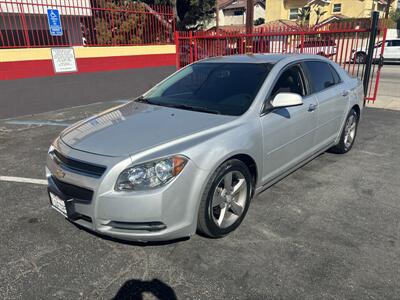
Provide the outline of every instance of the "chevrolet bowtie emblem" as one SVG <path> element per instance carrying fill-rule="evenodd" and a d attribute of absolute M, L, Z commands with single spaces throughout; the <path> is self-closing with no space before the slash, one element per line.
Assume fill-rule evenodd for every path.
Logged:
<path fill-rule="evenodd" d="M 66 174 L 59 168 L 58 168 L 55 173 L 56 177 L 60 178 L 64 178 Z"/>

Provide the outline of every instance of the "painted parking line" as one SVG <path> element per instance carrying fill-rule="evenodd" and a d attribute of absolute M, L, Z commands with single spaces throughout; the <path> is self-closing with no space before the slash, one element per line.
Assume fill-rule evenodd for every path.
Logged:
<path fill-rule="evenodd" d="M 59 126 L 66 127 L 71 125 L 73 124 L 65 123 L 56 122 L 48 121 L 33 121 L 26 120 L 28 121 L 8 121 L 4 122 L 7 124 L 20 125 L 42 125 L 55 126 Z"/>
<path fill-rule="evenodd" d="M 115 103 L 127 103 L 132 101 L 132 99 L 122 99 L 113 101 Z"/>
<path fill-rule="evenodd" d="M 40 179 L 26 178 L 22 177 L 4 176 L 0 176 L 0 181 L 14 182 L 23 183 L 28 183 L 42 185 L 46 185 L 48 184 L 47 180 Z"/>

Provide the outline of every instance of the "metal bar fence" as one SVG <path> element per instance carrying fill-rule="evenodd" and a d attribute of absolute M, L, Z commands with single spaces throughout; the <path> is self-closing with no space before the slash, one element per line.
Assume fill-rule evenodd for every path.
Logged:
<path fill-rule="evenodd" d="M 371 27 L 371 23 L 369 19 L 327 24 L 316 28 L 285 27 L 277 26 L 255 28 L 253 33 L 249 34 L 239 30 L 227 32 L 206 31 L 190 32 L 178 32 L 176 36 L 177 64 L 178 69 L 198 60 L 216 56 L 222 56 L 248 53 L 248 49 L 252 49 L 251 53 L 298 53 L 322 55 L 334 61 L 340 65 L 352 76 L 363 79 L 367 57 Z M 369 88 L 365 99 L 375 101 L 378 85 L 380 68 L 375 63 L 371 70 L 371 76 L 369 80 Z M 386 35 L 386 29 L 380 26 L 378 33 L 377 41 L 374 46 L 373 61 L 378 63 L 383 52 L 383 47 Z M 253 45 L 246 50 L 246 44 Z"/>
<path fill-rule="evenodd" d="M 149 5 L 139 2 L 132 2 L 117 0 L 44 0 L 35 2 L 28 0 L 0 0 L 0 48 L 19 48 L 65 46 L 117 46 L 163 44 L 174 44 L 175 18 L 172 6 L 154 5 Z M 54 36 L 50 34 L 47 18 L 47 9 L 59 9 L 63 32 L 62 36 Z"/>

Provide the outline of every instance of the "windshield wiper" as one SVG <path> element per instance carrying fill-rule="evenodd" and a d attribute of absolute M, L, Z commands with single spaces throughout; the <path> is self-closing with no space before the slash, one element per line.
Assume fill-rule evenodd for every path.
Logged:
<path fill-rule="evenodd" d="M 171 108 L 184 109 L 194 111 L 204 112 L 208 113 L 217 114 L 221 114 L 219 111 L 210 109 L 205 107 L 192 106 L 184 104 L 177 104 L 161 103 L 157 103 L 151 102 L 147 99 L 142 96 L 141 96 L 134 100 L 137 102 L 149 104 L 153 105 L 171 107 Z"/>
<path fill-rule="evenodd" d="M 219 111 L 210 109 L 205 107 L 192 106 L 184 104 L 163 104 L 163 105 L 174 108 L 183 109 L 194 111 L 210 113 L 215 114 L 221 114 Z"/>
<path fill-rule="evenodd" d="M 141 96 L 137 98 L 136 97 L 135 102 L 137 102 L 151 104 L 153 104 L 147 100 L 149 99 L 147 99 L 142 96 Z"/>

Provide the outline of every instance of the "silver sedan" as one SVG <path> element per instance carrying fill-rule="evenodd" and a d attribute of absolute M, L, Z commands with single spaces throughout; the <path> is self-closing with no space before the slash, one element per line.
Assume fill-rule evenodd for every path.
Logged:
<path fill-rule="evenodd" d="M 363 90 L 360 81 L 351 77 L 335 63 L 320 56 L 308 55 L 242 55 L 208 59 L 192 64 L 170 76 L 137 99 L 84 120 L 64 130 L 49 148 L 46 171 L 51 205 L 70 220 L 98 233 L 122 239 L 147 241 L 152 240 L 166 240 L 193 235 L 197 230 L 210 237 L 221 237 L 236 229 L 244 219 L 252 198 L 294 170 L 327 150 L 344 154 L 352 148 L 363 106 Z"/>

